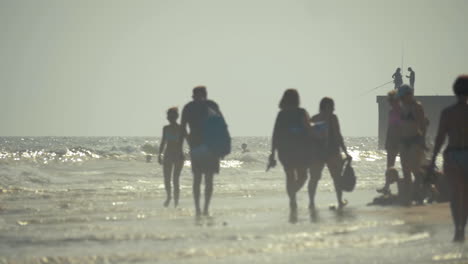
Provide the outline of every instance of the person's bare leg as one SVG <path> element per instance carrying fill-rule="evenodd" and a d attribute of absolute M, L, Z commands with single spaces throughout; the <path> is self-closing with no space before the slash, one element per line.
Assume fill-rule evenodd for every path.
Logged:
<path fill-rule="evenodd" d="M 171 200 L 172 195 L 171 194 L 171 188 L 172 190 L 171 183 L 171 178 L 173 163 L 171 162 L 167 162 L 166 160 L 163 165 L 164 182 L 166 193 L 166 199 L 164 203 L 164 205 L 166 208 L 169 204 Z"/>
<path fill-rule="evenodd" d="M 197 173 L 193 173 L 193 194 L 195 206 L 196 214 L 196 216 L 200 216 L 201 215 L 200 202 L 200 187 L 202 178 L 202 174 L 198 172 Z"/>
<path fill-rule="evenodd" d="M 463 217 L 461 217 L 461 221 L 460 225 L 461 225 L 460 231 L 461 235 L 461 240 L 464 241 L 465 239 L 465 230 L 468 220 L 468 182 L 465 177 L 465 179 L 463 181 L 463 195 L 462 200 L 463 198 L 463 204 L 461 207 L 462 212 L 464 213 Z"/>
<path fill-rule="evenodd" d="M 456 215 L 457 219 L 454 241 L 461 242 L 465 241 L 465 229 L 467 218 L 467 210 L 466 212 L 467 206 L 465 200 L 467 196 L 466 191 L 466 183 L 464 177 L 461 173 L 462 172 L 457 170 L 453 176 L 457 183 L 455 194 L 455 198 L 457 202 L 454 209 L 458 211 Z"/>
<path fill-rule="evenodd" d="M 307 172 L 307 168 L 304 167 L 304 168 L 297 169 L 297 174 L 295 190 L 296 193 L 302 188 L 307 180 L 308 177 Z"/>
<path fill-rule="evenodd" d="M 402 201 L 403 205 L 407 206 L 411 205 L 412 199 L 412 185 L 411 172 L 409 156 L 408 150 L 402 150 L 400 153 L 401 164 L 402 168 L 403 176 L 403 183 L 401 192 L 402 194 Z"/>
<path fill-rule="evenodd" d="M 315 196 L 318 183 L 321 177 L 321 175 L 324 165 L 324 163 L 319 161 L 313 161 L 309 169 L 310 175 L 308 186 L 309 202 L 309 209 L 314 210 L 315 208 Z"/>
<path fill-rule="evenodd" d="M 397 151 L 389 150 L 387 152 L 387 169 L 395 166 L 396 157 L 398 153 Z M 391 184 L 387 176 L 385 178 L 385 183 L 383 188 L 376 190 L 379 192 L 384 193 L 388 193 L 390 189 L 390 184 Z"/>
<path fill-rule="evenodd" d="M 297 184 L 296 171 L 293 169 L 285 169 L 286 179 L 286 189 L 289 199 L 290 214 L 289 219 L 290 222 L 293 223 L 297 222 L 297 203 L 296 198 L 297 188 Z"/>
<path fill-rule="evenodd" d="M 204 192 L 205 197 L 203 214 L 206 216 L 210 215 L 209 214 L 209 207 L 213 191 L 213 173 L 206 173 L 205 176 L 205 194 Z"/>
<path fill-rule="evenodd" d="M 347 203 L 343 201 L 342 196 L 342 191 L 340 186 L 339 185 L 339 179 L 341 176 L 342 168 L 341 168 L 343 164 L 340 156 L 336 156 L 329 159 L 328 163 L 327 161 L 327 166 L 330 172 L 333 181 L 337 199 L 338 208 L 343 208 L 346 204 Z"/>
<path fill-rule="evenodd" d="M 180 190 L 179 178 L 180 178 L 181 171 L 183 167 L 184 162 L 182 161 L 178 162 L 176 162 L 174 168 L 173 180 L 174 192 L 174 207 L 176 207 L 178 206 Z"/>

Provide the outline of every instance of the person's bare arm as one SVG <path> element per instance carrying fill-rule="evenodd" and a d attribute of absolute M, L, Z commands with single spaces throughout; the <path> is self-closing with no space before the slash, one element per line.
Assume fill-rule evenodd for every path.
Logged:
<path fill-rule="evenodd" d="M 186 107 L 184 107 L 182 112 L 181 121 L 181 130 L 183 139 L 181 140 L 186 139 L 188 144 L 190 145 L 187 129 L 188 120 L 187 119 L 187 111 Z"/>
<path fill-rule="evenodd" d="M 338 119 L 336 115 L 333 115 L 333 122 L 336 129 L 336 135 L 339 141 L 340 145 L 340 146 L 344 152 L 348 159 L 350 156 L 347 151 L 347 147 L 345 145 L 343 136 L 342 136 L 340 127 Z"/>
<path fill-rule="evenodd" d="M 274 156 L 277 149 L 277 141 L 279 126 L 279 118 L 280 114 L 279 112 L 275 121 L 272 138 L 271 151 L 271 156 L 275 157 Z"/>
<path fill-rule="evenodd" d="M 162 154 L 166 146 L 166 132 L 165 134 L 166 127 L 163 128 L 162 138 L 159 149 L 158 161 L 161 165 L 162 163 Z"/>
<path fill-rule="evenodd" d="M 446 113 L 445 111 L 442 111 L 440 118 L 439 125 L 437 132 L 437 134 L 435 140 L 433 153 L 431 161 L 431 167 L 433 168 L 435 167 L 435 163 L 437 156 L 438 155 L 445 140 L 447 134 L 447 130 Z"/>

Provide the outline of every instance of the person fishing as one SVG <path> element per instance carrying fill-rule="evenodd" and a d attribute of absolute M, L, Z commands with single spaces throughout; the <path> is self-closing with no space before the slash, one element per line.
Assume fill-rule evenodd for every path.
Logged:
<path fill-rule="evenodd" d="M 398 89 L 403 83 L 403 81 L 402 77 L 401 70 L 400 68 L 397 68 L 395 72 L 392 76 L 394 84 L 394 89 Z"/>
<path fill-rule="evenodd" d="M 452 192 L 451 193 L 450 204 L 453 222 L 455 227 L 454 238 L 454 242 L 461 242 L 465 240 L 465 228 L 468 218 L 468 75 L 464 75 L 457 78 L 453 86 L 453 90 L 457 98 L 457 102 L 453 105 L 446 108 L 441 112 L 440 120 L 431 161 L 430 166 L 430 170 L 434 171 L 435 167 L 436 159 L 446 138 L 448 138 L 448 143 L 443 155 L 444 159 L 443 164 L 444 172 L 449 181 Z"/>
<path fill-rule="evenodd" d="M 408 78 L 409 78 L 410 85 L 413 89 L 414 91 L 415 87 L 415 74 L 414 70 L 410 67 L 409 66 L 408 70 L 410 73 L 410 75 L 405 77 Z"/>

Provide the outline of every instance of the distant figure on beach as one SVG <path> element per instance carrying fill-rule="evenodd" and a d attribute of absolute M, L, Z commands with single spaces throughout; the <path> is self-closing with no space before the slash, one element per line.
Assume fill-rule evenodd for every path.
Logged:
<path fill-rule="evenodd" d="M 241 146 L 242 150 L 242 154 L 249 152 L 251 151 L 247 148 L 247 144 L 245 143 L 244 142 Z"/>
<path fill-rule="evenodd" d="M 171 184 L 171 176 L 174 188 L 173 192 L 174 196 L 174 207 L 178 207 L 180 188 L 179 183 L 179 179 L 184 162 L 184 156 L 182 148 L 183 144 L 183 132 L 180 125 L 176 122 L 179 116 L 177 107 L 174 107 L 167 110 L 167 120 L 169 121 L 169 125 L 164 126 L 162 140 L 160 144 L 158 162 L 163 165 L 164 182 L 166 193 L 166 201 L 163 203 L 166 208 L 170 202 L 172 197 L 171 192 L 172 191 Z"/>
<path fill-rule="evenodd" d="M 310 161 L 310 147 L 308 144 L 309 133 L 310 131 L 309 116 L 305 109 L 300 108 L 300 99 L 297 90 L 293 89 L 287 89 L 284 93 L 279 105 L 280 110 L 276 118 L 273 132 L 271 153 L 270 158 L 270 164 L 274 162 L 276 152 L 278 152 L 278 157 L 284 169 L 286 176 L 286 188 L 289 199 L 290 215 L 290 221 L 297 221 L 297 207 L 296 194 L 302 187 L 307 179 L 307 171 Z"/>
<path fill-rule="evenodd" d="M 388 122 L 386 138 L 385 143 L 385 149 L 387 153 L 387 169 L 395 166 L 396 155 L 397 156 L 399 152 L 400 139 L 400 135 L 401 111 L 400 102 L 397 97 L 397 90 L 393 90 L 388 93 L 387 98 L 391 109 L 390 110 L 388 116 Z M 376 191 L 384 194 L 389 192 L 389 188 L 391 183 L 388 181 L 388 177 L 386 177 L 385 186 L 382 188 Z"/>
<path fill-rule="evenodd" d="M 465 227 L 467 223 L 468 215 L 468 74 L 457 78 L 453 87 L 454 92 L 457 97 L 457 103 L 444 109 L 441 114 L 438 131 L 435 141 L 434 150 L 431 162 L 431 168 L 435 168 L 436 158 L 446 138 L 448 137 L 448 143 L 444 153 L 444 173 L 449 180 L 452 192 L 450 201 L 452 216 L 455 227 L 454 241 L 460 242 L 465 240 Z"/>
<path fill-rule="evenodd" d="M 310 211 L 315 209 L 315 204 L 314 200 L 317 186 L 320 179 L 322 171 L 326 164 L 332 177 L 337 197 L 338 207 L 340 209 L 346 205 L 346 201 L 342 200 L 342 191 L 339 184 L 339 177 L 340 179 L 343 163 L 340 148 L 349 160 L 351 157 L 348 153 L 341 133 L 338 119 L 334 113 L 334 101 L 330 98 L 326 97 L 321 100 L 319 108 L 319 113 L 311 118 L 310 120 L 314 125 L 314 130 L 320 130 L 319 134 L 320 140 L 318 148 L 319 156 L 313 158 L 310 167 L 310 179 L 308 184 L 309 200 L 310 200 L 309 207 Z"/>
<path fill-rule="evenodd" d="M 427 122 L 425 117 L 424 110 L 420 102 L 415 100 L 413 94 L 413 90 L 409 85 L 405 84 L 398 89 L 397 94 L 402 104 L 401 114 L 400 135 L 400 156 L 404 180 L 405 183 L 403 193 L 405 198 L 403 203 L 409 206 L 414 199 L 421 205 L 424 197 L 423 192 L 422 165 L 425 159 L 424 155 L 425 149 L 425 140 L 424 135 L 426 134 Z M 414 183 L 412 180 L 412 175 L 414 175 Z"/>
<path fill-rule="evenodd" d="M 399 68 L 397 68 L 395 73 L 392 76 L 394 84 L 394 89 L 398 89 L 403 83 L 402 75 L 401 73 L 401 69 Z"/>
<path fill-rule="evenodd" d="M 411 67 L 409 67 L 408 70 L 410 73 L 410 75 L 405 77 L 408 78 L 409 78 L 410 84 L 410 85 L 413 89 L 413 92 L 415 88 L 414 84 L 415 86 L 415 73 Z"/>
<path fill-rule="evenodd" d="M 191 164 L 193 175 L 193 193 L 197 218 L 201 216 L 202 212 L 200 206 L 200 189 L 202 178 L 204 178 L 205 190 L 204 194 L 205 196 L 203 211 L 203 215 L 209 216 L 209 207 L 213 191 L 213 175 L 219 173 L 220 165 L 220 158 L 226 154 L 225 150 L 215 151 L 210 147 L 221 148 L 230 147 L 230 136 L 228 139 L 229 146 L 226 146 L 225 137 L 221 138 L 223 141 L 212 141 L 219 139 L 218 135 L 213 135 L 209 126 L 215 126 L 222 125 L 221 129 L 226 128 L 222 114 L 217 104 L 213 101 L 207 99 L 207 91 L 205 86 L 198 86 L 193 89 L 192 101 L 185 105 L 182 114 L 182 118 L 181 125 L 190 147 Z M 190 132 L 187 132 L 187 125 Z M 211 122 L 213 119 L 215 122 Z"/>

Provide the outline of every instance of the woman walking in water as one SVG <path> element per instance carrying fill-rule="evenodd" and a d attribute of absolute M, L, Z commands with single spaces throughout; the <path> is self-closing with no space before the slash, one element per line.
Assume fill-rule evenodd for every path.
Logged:
<path fill-rule="evenodd" d="M 184 155 L 182 150 L 183 140 L 183 135 L 181 127 L 177 122 L 178 116 L 178 110 L 175 106 L 167 111 L 167 120 L 169 121 L 169 125 L 164 126 L 162 139 L 159 150 L 159 155 L 158 159 L 159 163 L 163 165 L 164 182 L 166 193 L 166 199 L 164 203 L 165 208 L 169 205 L 172 197 L 171 178 L 174 186 L 174 207 L 177 207 L 179 200 L 180 187 L 179 186 L 179 179 L 184 162 Z"/>
<path fill-rule="evenodd" d="M 297 221 L 297 209 L 296 194 L 303 186 L 307 178 L 307 171 L 310 161 L 310 146 L 308 146 L 308 142 L 310 130 L 310 125 L 308 121 L 309 116 L 305 109 L 299 107 L 300 101 L 298 92 L 294 89 L 287 89 L 284 93 L 279 105 L 280 111 L 277 116 L 274 128 L 272 140 L 272 148 L 270 158 L 270 164 L 274 162 L 276 150 L 280 161 L 283 166 L 286 176 L 286 189 L 289 197 L 290 213 L 290 221 L 293 222 Z"/>
<path fill-rule="evenodd" d="M 467 223 L 468 215 L 468 75 L 458 77 L 454 85 L 454 92 L 457 97 L 457 103 L 444 109 L 441 114 L 438 131 L 436 136 L 433 155 L 430 168 L 434 171 L 436 158 L 447 136 L 448 138 L 448 143 L 444 153 L 444 172 L 449 180 L 451 187 L 451 201 L 450 201 L 452 216 L 455 227 L 454 241 L 460 242 L 465 240 L 465 227 Z"/>
<path fill-rule="evenodd" d="M 338 119 L 334 113 L 334 101 L 330 98 L 326 97 L 321 100 L 318 114 L 312 117 L 310 121 L 314 124 L 314 132 L 320 139 L 318 143 L 319 152 L 320 154 L 312 160 L 310 167 L 310 178 L 308 186 L 309 198 L 309 209 L 313 211 L 315 208 L 315 204 L 314 200 L 318 181 L 320 180 L 322 171 L 326 163 L 332 177 L 337 197 L 338 207 L 340 209 L 345 206 L 347 202 L 342 200 L 342 191 L 339 185 L 339 178 L 341 174 L 343 164 L 343 160 L 340 151 L 340 147 L 348 158 L 351 158 L 348 153 L 341 133 Z"/>

